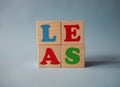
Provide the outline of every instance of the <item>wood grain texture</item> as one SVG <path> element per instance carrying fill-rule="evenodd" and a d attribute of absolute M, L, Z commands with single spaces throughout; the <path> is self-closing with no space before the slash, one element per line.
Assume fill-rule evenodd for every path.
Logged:
<path fill-rule="evenodd" d="M 84 44 L 79 44 L 73 45 L 69 44 L 71 45 L 62 45 L 61 50 L 61 57 L 62 67 L 65 68 L 78 68 L 86 66 L 85 65 L 85 48 Z M 80 49 L 80 53 L 76 53 L 74 50 L 72 53 L 79 55 L 80 59 L 80 61 L 76 64 L 70 64 L 66 63 L 65 58 L 67 57 L 70 61 L 74 61 L 72 59 L 66 56 L 66 51 L 68 48 L 72 48 L 70 47 L 75 48 L 79 48 Z"/>
<path fill-rule="evenodd" d="M 61 35 L 60 28 L 60 21 L 37 21 L 36 25 L 37 27 L 37 44 L 60 44 L 60 37 L 61 39 L 60 33 Z M 42 25 L 46 25 L 44 24 L 50 25 L 49 34 L 49 38 L 53 38 L 51 37 L 56 36 L 56 41 L 54 42 L 43 42 L 41 41 L 43 37 L 43 32 L 41 26 Z"/>
<path fill-rule="evenodd" d="M 61 21 L 62 35 L 60 36 L 62 36 L 61 40 L 63 41 L 61 41 L 62 43 L 63 44 L 77 44 L 84 43 L 84 23 L 81 19 L 81 21 Z M 66 37 L 66 30 L 64 26 L 65 25 L 79 25 L 80 29 L 79 27 L 79 30 L 77 30 L 74 28 L 72 28 L 72 31 L 76 30 L 76 36 L 79 36 L 79 34 L 81 38 L 79 42 L 74 41 L 72 42 L 66 42 L 64 41 Z M 73 38 L 77 38 L 75 37 L 72 35 Z"/>
<path fill-rule="evenodd" d="M 36 30 L 37 28 L 37 36 L 36 40 L 37 38 L 38 54 L 38 66 L 42 68 L 61 68 L 59 67 L 66 68 L 78 68 L 85 67 L 85 54 L 84 37 L 84 22 L 80 20 L 81 21 L 37 21 L 36 26 L 37 26 Z M 43 62 L 41 65 L 41 62 L 45 56 L 46 52 L 46 48 L 47 50 L 48 48 L 52 49 L 52 50 L 54 53 L 57 59 L 60 63 L 61 64 L 51 64 L 51 61 L 47 60 L 47 64 L 43 64 Z M 41 26 L 42 25 L 50 25 L 49 32 L 49 38 L 53 38 L 53 36 L 56 36 L 56 41 L 52 42 L 46 41 L 47 42 L 43 41 L 45 42 L 42 41 L 43 37 L 43 30 Z M 66 27 L 63 27 L 66 25 L 75 25 L 79 26 L 79 29 L 77 29 L 74 27 L 72 27 L 70 34 L 72 31 L 71 37 L 73 38 L 71 39 L 75 39 L 78 36 L 80 36 L 80 40 L 78 41 L 65 41 L 67 34 L 66 36 L 67 31 L 66 33 Z M 75 48 L 79 49 L 80 53 L 79 51 L 78 53 L 74 50 L 71 51 L 71 54 L 76 54 L 72 56 L 72 59 L 70 56 L 66 55 L 66 51 L 70 48 Z M 75 55 L 77 55 L 80 60 L 76 63 L 72 64 L 66 62 L 66 57 L 69 62 L 73 61 L 74 59 Z M 76 33 L 73 34 L 74 30 Z M 48 54 L 46 58 L 49 56 Z"/>
<path fill-rule="evenodd" d="M 61 64 L 62 63 L 55 65 L 49 63 L 52 61 L 47 61 L 47 64 L 45 65 L 40 64 L 40 63 L 43 59 L 45 55 L 46 51 L 47 48 L 51 48 L 57 58 L 57 59 L 60 63 L 61 59 L 60 61 L 60 45 L 38 45 L 38 66 L 42 68 L 60 68 Z"/>

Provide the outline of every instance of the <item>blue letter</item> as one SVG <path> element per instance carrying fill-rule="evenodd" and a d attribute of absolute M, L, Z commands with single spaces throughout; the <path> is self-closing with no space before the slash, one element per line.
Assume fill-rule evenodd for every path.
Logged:
<path fill-rule="evenodd" d="M 45 42 L 55 42 L 56 38 L 56 36 L 52 37 L 54 38 L 49 38 L 49 31 L 50 25 L 41 25 L 41 26 L 43 30 L 43 37 L 42 41 Z"/>

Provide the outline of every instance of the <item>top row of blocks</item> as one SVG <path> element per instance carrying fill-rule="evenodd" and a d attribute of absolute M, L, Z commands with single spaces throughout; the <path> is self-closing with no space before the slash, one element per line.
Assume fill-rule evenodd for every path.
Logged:
<path fill-rule="evenodd" d="M 40 44 L 77 44 L 84 43 L 84 25 L 83 21 L 38 21 L 37 24 L 37 43 Z"/>

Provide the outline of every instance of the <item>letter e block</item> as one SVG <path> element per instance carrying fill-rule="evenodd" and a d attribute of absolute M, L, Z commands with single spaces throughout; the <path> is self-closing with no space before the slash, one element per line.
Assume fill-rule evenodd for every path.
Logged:
<path fill-rule="evenodd" d="M 62 44 L 77 44 L 84 43 L 84 25 L 83 21 L 62 21 Z"/>

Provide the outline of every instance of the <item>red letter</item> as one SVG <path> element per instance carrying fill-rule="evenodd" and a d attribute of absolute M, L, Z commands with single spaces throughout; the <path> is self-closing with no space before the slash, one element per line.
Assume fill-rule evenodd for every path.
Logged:
<path fill-rule="evenodd" d="M 80 36 L 76 37 L 76 30 L 79 30 L 80 29 L 79 25 L 64 25 L 64 27 L 66 30 L 66 39 L 63 41 L 67 41 L 65 42 L 70 41 L 77 41 L 78 42 L 79 41 L 81 37 Z M 71 30 L 74 29 L 73 31 Z"/>
<path fill-rule="evenodd" d="M 51 61 L 51 64 L 60 64 L 60 63 L 57 59 L 54 53 L 51 48 L 47 48 L 46 51 L 46 53 L 42 61 L 42 62 L 39 63 L 44 65 L 48 63 L 45 61 Z"/>

